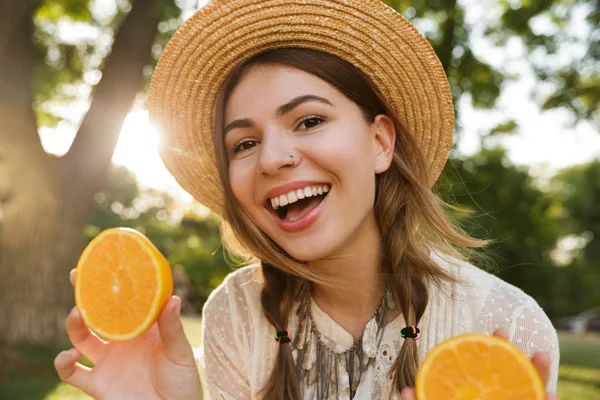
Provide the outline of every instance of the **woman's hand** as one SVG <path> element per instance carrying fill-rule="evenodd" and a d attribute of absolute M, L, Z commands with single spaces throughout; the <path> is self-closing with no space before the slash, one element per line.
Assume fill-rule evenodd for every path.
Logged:
<path fill-rule="evenodd" d="M 57 372 L 61 380 L 80 389 L 97 400 L 143 399 L 148 400 L 197 400 L 203 398 L 199 376 L 192 349 L 185 335 L 179 315 L 180 299 L 173 296 L 165 305 L 157 321 L 141 336 L 126 342 L 104 342 L 87 328 L 75 307 L 66 319 L 66 329 L 74 348 L 57 356 L 54 363 Z M 83 354 L 96 365 L 91 370 L 77 362 Z M 74 285 L 75 274 L 73 269 L 69 278 Z"/>
<path fill-rule="evenodd" d="M 548 381 L 550 365 L 550 359 L 547 353 L 537 353 L 532 357 L 532 361 L 542 379 L 544 386 L 546 386 Z M 401 400 L 416 400 L 416 395 L 414 389 L 410 388 L 408 389 L 404 389 L 401 394 Z M 497 329 L 493 335 L 501 338 L 508 341 L 508 333 L 503 329 Z M 552 393 L 548 392 L 546 394 L 546 400 L 559 400 L 558 396 Z"/>

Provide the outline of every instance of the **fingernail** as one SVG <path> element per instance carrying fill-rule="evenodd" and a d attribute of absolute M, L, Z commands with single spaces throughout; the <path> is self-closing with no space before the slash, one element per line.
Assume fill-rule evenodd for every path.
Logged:
<path fill-rule="evenodd" d="M 63 361 L 65 361 L 68 357 L 68 351 L 65 350 L 65 351 L 60 352 L 58 356 L 58 360 L 62 362 Z"/>
<path fill-rule="evenodd" d="M 77 351 L 76 348 L 72 348 L 67 352 L 70 359 L 71 358 L 72 358 L 76 356 L 77 355 Z"/>
<path fill-rule="evenodd" d="M 75 275 L 76 271 L 76 269 L 72 269 L 70 272 L 70 280 L 72 280 L 74 275 Z"/>
<path fill-rule="evenodd" d="M 70 359 L 75 355 L 75 348 L 71 348 L 70 350 L 65 350 L 60 353 L 58 357 L 59 357 L 60 361 L 65 362 Z"/>

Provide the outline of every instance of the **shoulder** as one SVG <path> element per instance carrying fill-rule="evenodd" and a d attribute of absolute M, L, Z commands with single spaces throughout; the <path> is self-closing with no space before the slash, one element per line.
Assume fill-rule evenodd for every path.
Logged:
<path fill-rule="evenodd" d="M 202 323 L 201 344 L 198 355 L 200 362 L 206 357 L 221 358 L 226 354 L 228 359 L 239 361 L 241 356 L 251 354 L 257 323 L 262 317 L 260 302 L 260 292 L 262 287 L 260 267 L 256 265 L 241 268 L 229 274 L 224 280 L 209 296 L 203 307 L 202 314 Z"/>
<path fill-rule="evenodd" d="M 455 289 L 456 294 L 459 299 L 468 300 L 472 301 L 475 306 L 484 306 L 481 302 L 487 299 L 494 301 L 494 297 L 515 299 L 518 302 L 538 305 L 533 298 L 517 287 L 503 280 L 499 277 L 466 261 L 457 259 L 448 255 L 432 252 L 432 259 L 444 270 L 457 279 L 457 283 Z"/>
<path fill-rule="evenodd" d="M 466 330 L 474 330 L 492 334 L 495 329 L 506 328 L 512 334 L 517 334 L 516 330 L 523 330 L 523 323 L 527 322 L 533 333 L 537 330 L 552 331 L 553 327 L 548 317 L 535 299 L 519 288 L 503 280 L 497 276 L 483 270 L 467 262 L 449 257 L 435 255 L 437 263 L 457 278 L 457 283 L 453 289 L 453 296 L 462 319 L 461 323 Z"/>
<path fill-rule="evenodd" d="M 233 295 L 244 295 L 260 293 L 264 284 L 259 263 L 247 266 L 242 267 L 228 274 L 223 281 L 210 295 L 207 301 L 207 303 L 216 298 L 225 297 Z"/>
<path fill-rule="evenodd" d="M 240 268 L 228 275 L 224 280 L 216 289 L 212 291 L 203 307 L 203 316 L 206 320 L 212 317 L 222 318 L 226 314 L 236 314 L 244 312 L 249 313 L 255 306 L 260 305 L 260 294 L 264 283 L 259 265 L 255 264 Z"/>
<path fill-rule="evenodd" d="M 205 394 L 209 398 L 222 398 L 226 393 L 235 394 L 235 398 L 251 398 L 250 391 L 255 385 L 256 377 L 248 372 L 257 370 L 255 354 L 260 354 L 260 348 L 256 348 L 256 340 L 266 335 L 259 329 L 261 325 L 260 294 L 262 288 L 260 267 L 256 265 L 241 268 L 229 274 L 224 280 L 210 295 L 203 307 L 201 343 L 195 354 L 200 371 Z"/>

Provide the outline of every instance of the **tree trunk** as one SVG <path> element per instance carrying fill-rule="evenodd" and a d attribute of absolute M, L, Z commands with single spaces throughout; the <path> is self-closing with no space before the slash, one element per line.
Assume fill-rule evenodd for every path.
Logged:
<path fill-rule="evenodd" d="M 68 278 L 69 270 L 75 267 L 83 245 L 83 230 L 93 206 L 94 194 L 100 190 L 110 163 L 123 121 L 143 83 L 142 69 L 149 62 L 151 49 L 159 18 L 153 11 L 154 1 L 135 1 L 113 44 L 112 51 L 105 64 L 103 77 L 94 90 L 94 98 L 69 153 L 60 159 L 46 154 L 41 147 L 31 106 L 32 100 L 31 84 L 32 80 L 33 50 L 31 40 L 32 18 L 30 14 L 23 19 L 14 37 L 22 39 L 0 43 L 0 55 L 10 53 L 11 64 L 0 62 L 0 344 L 67 343 L 64 320 L 74 302 L 74 294 Z"/>
<path fill-rule="evenodd" d="M 54 185 L 50 185 L 42 178 L 53 175 L 43 171 L 32 180 L 20 180 L 13 188 L 17 195 L 4 206 L 0 245 L 2 279 L 0 285 L 0 334 L 1 341 L 8 343 L 24 342 L 31 343 L 63 343 L 67 340 L 64 330 L 64 317 L 73 304 L 73 292 L 68 283 L 68 271 L 75 267 L 82 243 L 83 235 L 82 229 L 85 223 L 87 213 L 86 206 L 81 205 L 74 196 L 67 196 Z"/>
<path fill-rule="evenodd" d="M 453 58 L 452 53 L 454 49 L 455 45 L 456 18 L 458 11 L 457 0 L 444 0 L 444 7 L 446 11 L 446 19 L 440 26 L 442 33 L 442 40 L 437 50 L 437 54 L 447 75 L 449 75 L 451 64 Z"/>

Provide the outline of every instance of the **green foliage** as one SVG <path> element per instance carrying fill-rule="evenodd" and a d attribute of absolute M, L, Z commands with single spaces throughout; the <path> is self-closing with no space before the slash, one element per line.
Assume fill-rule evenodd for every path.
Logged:
<path fill-rule="evenodd" d="M 597 31 L 600 24 L 600 2 L 593 0 L 562 0 L 510 1 L 502 1 L 503 11 L 501 18 L 494 24 L 488 27 L 487 34 L 499 45 L 505 45 L 511 37 L 520 37 L 530 54 L 544 55 L 529 60 L 540 81 L 550 85 L 552 89 L 550 93 L 539 92 L 542 98 L 541 107 L 545 109 L 564 107 L 571 111 L 576 120 L 596 120 L 596 125 L 600 128 L 600 36 Z M 535 26 L 545 26 L 542 30 Z M 559 54 L 563 56 L 550 58 Z"/>
<path fill-rule="evenodd" d="M 571 111 L 576 120 L 595 120 L 600 128 L 600 36 L 597 29 L 600 24 L 600 3 L 593 0 L 500 0 L 500 18 L 492 20 L 486 30 L 487 37 L 500 47 L 507 46 L 509 39 L 520 38 L 530 54 L 528 60 L 543 87 L 537 88 L 535 93 L 543 110 L 564 107 Z M 456 102 L 465 92 L 471 95 L 473 106 L 483 108 L 492 108 L 500 94 L 506 76 L 504 72 L 495 69 L 472 52 L 470 39 L 471 29 L 464 21 L 465 10 L 457 0 L 384 0 L 418 26 L 434 26 L 422 31 L 433 46 L 447 73 Z M 583 24 L 589 33 L 575 33 Z M 585 15 L 583 21 L 575 20 L 581 14 Z M 564 57 L 573 58 L 565 64 Z M 550 58 L 558 54 L 562 54 L 561 58 Z M 545 57 L 532 57 L 533 53 Z"/>
<path fill-rule="evenodd" d="M 463 55 L 452 60 L 453 67 L 449 72 L 449 79 L 453 87 L 454 96 L 458 97 L 466 93 L 470 93 L 472 97 L 472 105 L 481 108 L 492 108 L 495 104 L 500 94 L 501 85 L 504 80 L 504 76 L 488 64 L 478 59 L 470 49 L 464 48 L 461 52 Z M 467 46 L 466 42 L 463 46 Z"/>
<path fill-rule="evenodd" d="M 563 205 L 564 209 L 564 214 L 569 223 L 565 233 L 581 233 L 588 231 L 592 233 L 597 240 L 600 240 L 600 209 L 597 204 L 600 204 L 600 160 L 596 160 L 588 164 L 584 164 L 571 167 L 559 172 L 553 179 L 553 189 L 554 195 L 558 197 Z"/>
<path fill-rule="evenodd" d="M 600 244 L 600 210 L 598 206 L 600 202 L 600 160 L 596 160 L 590 163 L 571 167 L 559 172 L 553 179 L 551 195 L 561 204 L 560 214 L 561 228 L 561 234 L 584 240 L 584 247 L 579 251 L 575 252 L 572 262 L 563 273 L 565 284 L 561 286 L 563 298 L 578 303 L 580 310 L 600 305 Z"/>
<path fill-rule="evenodd" d="M 487 250 L 497 268 L 498 276 L 532 295 L 549 314 L 553 314 L 554 305 L 550 282 L 553 264 L 550 259 L 550 252 L 554 247 L 558 236 L 556 223 L 553 217 L 554 207 L 552 200 L 535 187 L 527 171 L 518 168 L 510 164 L 503 149 L 499 147 L 492 150 L 485 150 L 474 156 L 461 159 L 453 159 L 448 163 L 437 189 L 443 199 L 464 209 L 473 211 L 469 213 L 454 213 L 465 231 L 476 237 L 493 240 Z"/>
<path fill-rule="evenodd" d="M 518 126 L 515 120 L 510 120 L 499 124 L 489 132 L 489 136 L 493 136 L 501 134 L 510 134 L 514 133 Z"/>
<path fill-rule="evenodd" d="M 547 191 L 539 189 L 526 170 L 511 165 L 501 147 L 485 150 L 471 157 L 450 159 L 436 189 L 445 200 L 471 212 L 454 212 L 455 216 L 465 231 L 474 236 L 493 240 L 487 251 L 497 267 L 496 272 L 503 279 L 532 295 L 552 318 L 575 314 L 592 307 L 600 305 L 600 241 L 600 211 L 597 206 L 600 202 L 600 161 L 568 168 L 556 174 Z M 496 128 L 496 135 L 510 132 L 514 127 L 510 121 Z M 559 263 L 555 253 L 568 251 L 566 262 Z M 580 247 L 564 250 L 556 246 L 562 241 L 573 247 L 573 242 Z"/>
<path fill-rule="evenodd" d="M 89 104 L 94 87 L 100 78 L 103 65 L 110 52 L 111 46 L 119 27 L 132 7 L 129 0 L 119 0 L 115 2 L 116 8 L 112 9 L 109 2 L 103 7 L 90 7 L 94 3 L 89 0 L 42 0 L 34 16 L 34 40 L 36 55 L 33 87 L 35 98 L 34 109 L 36 113 L 38 126 L 54 128 L 63 120 L 73 126 L 77 126 L 82 116 L 81 112 L 73 113 L 72 104 Z M 175 29 L 181 22 L 181 9 L 175 0 L 154 0 L 154 12 L 160 14 L 161 24 L 167 24 L 167 29 L 160 30 L 145 75 L 148 84 L 152 67 L 169 37 L 173 34 Z"/>
<path fill-rule="evenodd" d="M 493 107 L 500 93 L 501 86 L 504 79 L 503 75 L 488 64 L 477 57 L 470 49 L 469 39 L 470 31 L 464 20 L 465 9 L 455 0 L 420 0 L 416 1 L 394 0 L 387 0 L 386 3 L 405 15 L 410 20 L 418 26 L 424 21 L 433 22 L 435 29 L 422 32 L 433 46 L 445 69 L 450 82 L 455 101 L 468 92 L 471 96 L 474 107 L 487 108 Z"/>
<path fill-rule="evenodd" d="M 92 17 L 89 6 L 90 1 L 74 0 L 61 0 L 59 1 L 46 1 L 42 3 L 37 12 L 38 17 L 50 21 L 57 21 L 62 18 L 67 17 L 74 21 L 78 21 L 83 22 L 88 20 Z"/>

